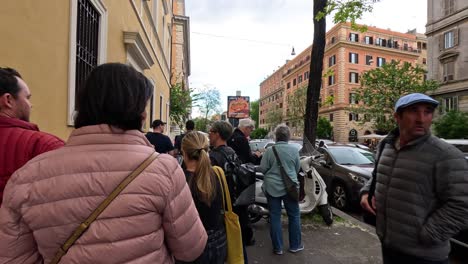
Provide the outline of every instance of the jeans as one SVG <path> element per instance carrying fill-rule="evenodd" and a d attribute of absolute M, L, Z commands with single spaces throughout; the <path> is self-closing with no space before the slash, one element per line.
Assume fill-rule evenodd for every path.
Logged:
<path fill-rule="evenodd" d="M 433 261 L 424 259 L 414 256 L 403 253 L 396 250 L 385 247 L 382 246 L 382 250 L 383 262 L 385 264 L 448 264 L 449 260 L 448 259 L 437 261 Z"/>
<path fill-rule="evenodd" d="M 176 261 L 176 264 L 189 264 L 187 263 L 196 264 L 224 264 L 227 256 L 227 244 L 225 228 L 223 226 L 221 229 L 215 230 L 207 230 L 208 239 L 207 243 L 203 252 L 195 261 L 189 262 Z"/>
<path fill-rule="evenodd" d="M 301 237 L 301 227 L 300 218 L 299 203 L 291 198 L 287 195 L 280 197 L 273 197 L 267 194 L 266 195 L 269 209 L 270 221 L 270 234 L 272 242 L 273 248 L 276 252 L 277 251 L 283 250 L 283 243 L 281 221 L 281 212 L 282 206 L 281 201 L 284 205 L 288 216 L 288 222 L 289 244 L 290 249 L 297 249 L 302 246 Z"/>

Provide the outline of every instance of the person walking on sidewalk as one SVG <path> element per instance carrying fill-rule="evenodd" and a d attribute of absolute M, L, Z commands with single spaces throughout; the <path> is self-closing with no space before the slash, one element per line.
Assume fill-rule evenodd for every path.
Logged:
<path fill-rule="evenodd" d="M 194 201 L 202 222 L 208 235 L 208 242 L 201 256 L 191 263 L 198 264 L 223 264 L 227 255 L 227 245 L 223 211 L 223 194 L 220 183 L 210 163 L 210 159 L 208 155 L 209 148 L 209 144 L 205 135 L 199 132 L 194 131 L 186 134 L 183 139 L 181 144 L 184 161 L 186 167 L 185 172 L 188 184 Z M 187 262 L 177 262 L 181 264 Z"/>
<path fill-rule="evenodd" d="M 101 64 L 93 69 L 78 94 L 75 127 L 65 146 L 57 150 L 45 153 L 33 159 L 13 174 L 5 189 L 4 202 L 0 210 L 0 263 L 49 263 L 68 247 L 65 243 L 78 227 L 86 225 L 85 221 L 91 214 L 121 183 L 147 159 L 154 156 L 155 150 L 140 130 L 147 115 L 146 106 L 153 93 L 153 87 L 147 78 L 130 66 L 117 63 Z M 187 261 L 195 260 L 204 250 L 207 236 L 194 204 L 182 170 L 173 157 L 161 153 L 132 181 L 113 200 L 61 258 L 61 263 L 174 263 L 174 258 Z"/>
<path fill-rule="evenodd" d="M 278 255 L 283 255 L 283 245 L 281 221 L 282 202 L 284 204 L 288 217 L 289 251 L 295 253 L 304 249 L 301 239 L 301 229 L 299 203 L 288 195 L 282 177 L 279 164 L 274 152 L 274 147 L 281 158 L 281 163 L 289 177 L 299 186 L 299 182 L 297 177 L 300 167 L 300 161 L 299 154 L 296 148 L 288 144 L 291 135 L 289 127 L 283 124 L 279 124 L 275 129 L 275 136 L 276 144 L 272 147 L 268 148 L 264 154 L 261 161 L 260 168 L 265 175 L 263 188 L 267 198 L 270 216 L 270 232 L 273 248 L 273 252 Z"/>
<path fill-rule="evenodd" d="M 53 135 L 40 131 L 37 125 L 29 122 L 32 105 L 29 100 L 31 95 L 28 85 L 23 81 L 21 76 L 16 70 L 9 68 L 0 68 L 0 168 L 0 205 L 2 204 L 3 192 L 8 180 L 14 172 L 33 158 L 45 152 L 57 149 L 64 145 L 64 141 Z"/>
<path fill-rule="evenodd" d="M 460 151 L 449 144 L 431 134 L 430 129 L 435 109 L 439 103 L 427 95 L 417 93 L 413 93 L 401 97 L 396 103 L 394 117 L 398 125 L 380 144 L 384 144 L 377 155 L 379 159 L 372 177 L 361 190 L 361 206 L 366 210 L 376 215 L 376 231 L 382 244 L 383 260 L 385 264 L 402 263 L 422 264 L 427 263 L 448 263 L 448 256 L 450 249 L 449 239 L 468 226 L 468 164 Z"/>

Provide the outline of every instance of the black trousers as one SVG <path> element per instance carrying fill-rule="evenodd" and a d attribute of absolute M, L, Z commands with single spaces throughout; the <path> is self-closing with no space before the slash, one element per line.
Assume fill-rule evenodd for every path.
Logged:
<path fill-rule="evenodd" d="M 429 260 L 414 256 L 403 253 L 387 247 L 382 246 L 382 250 L 383 262 L 385 264 L 449 264 L 449 262 L 448 258 L 444 260 L 436 261 Z"/>

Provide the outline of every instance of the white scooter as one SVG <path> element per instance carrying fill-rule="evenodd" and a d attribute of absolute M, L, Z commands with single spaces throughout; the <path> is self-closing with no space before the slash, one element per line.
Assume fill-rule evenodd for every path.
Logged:
<path fill-rule="evenodd" d="M 311 212 L 316 208 L 317 208 L 327 226 L 333 224 L 333 215 L 330 207 L 328 203 L 328 196 L 326 190 L 326 185 L 320 175 L 312 165 L 315 160 L 321 156 L 320 154 L 313 156 L 303 156 L 300 161 L 301 165 L 300 175 L 303 177 L 304 181 L 305 198 L 299 202 L 300 214 L 307 214 Z M 242 198 L 246 197 L 252 197 L 253 192 L 255 192 L 255 196 L 254 203 L 249 205 L 248 210 L 251 223 L 257 222 L 263 218 L 268 219 L 269 215 L 267 199 L 262 189 L 264 175 L 260 172 L 256 172 L 256 182 L 241 193 L 238 200 L 239 202 L 248 203 Z"/>

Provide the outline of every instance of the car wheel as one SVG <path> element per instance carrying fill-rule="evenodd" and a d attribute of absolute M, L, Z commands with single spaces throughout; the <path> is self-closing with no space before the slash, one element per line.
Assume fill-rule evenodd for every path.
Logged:
<path fill-rule="evenodd" d="M 341 210 L 346 210 L 349 208 L 350 200 L 346 186 L 341 182 L 335 182 L 333 185 L 331 194 L 330 196 L 332 205 Z"/>

